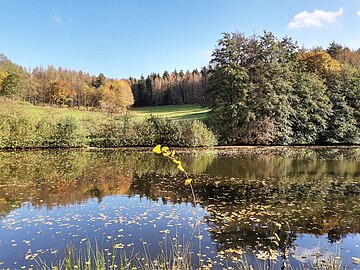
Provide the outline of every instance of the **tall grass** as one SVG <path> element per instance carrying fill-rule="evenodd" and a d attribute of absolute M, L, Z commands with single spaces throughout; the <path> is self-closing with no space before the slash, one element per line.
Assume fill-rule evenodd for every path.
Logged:
<path fill-rule="evenodd" d="M 70 270 L 74 269 L 87 270 L 97 269 L 98 270 L 132 270 L 136 269 L 147 270 L 181 270 L 204 269 L 211 269 L 214 265 L 210 262 L 199 267 L 192 262 L 192 258 L 194 251 L 192 248 L 191 241 L 184 243 L 174 240 L 160 250 L 159 254 L 154 256 L 150 255 L 149 247 L 144 243 L 144 251 L 135 254 L 133 250 L 117 249 L 115 244 L 113 251 L 104 251 L 96 247 L 92 248 L 90 243 L 85 251 L 77 250 L 72 246 L 67 248 L 65 252 L 65 257 L 52 262 L 47 262 L 39 258 L 35 259 L 38 265 L 37 269 L 48 270 Z M 292 264 L 287 260 L 283 260 L 279 262 L 276 258 L 270 259 L 263 258 L 255 260 L 246 253 L 240 253 L 236 256 L 232 255 L 222 256 L 223 265 L 228 265 L 229 267 L 223 269 L 252 270 L 265 270 L 286 269 L 293 270 L 297 269 L 302 270 L 308 269 L 319 270 L 344 270 L 349 269 L 349 266 L 343 264 L 339 254 L 332 254 L 326 259 L 317 258 L 315 262 L 312 261 L 313 258 L 308 258 L 309 261 L 296 264 Z"/>

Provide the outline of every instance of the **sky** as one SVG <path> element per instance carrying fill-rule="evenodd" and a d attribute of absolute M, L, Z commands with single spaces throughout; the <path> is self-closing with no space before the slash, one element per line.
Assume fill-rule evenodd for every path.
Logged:
<path fill-rule="evenodd" d="M 206 66 L 211 58 L 211 53 L 224 32 L 240 32 L 246 35 L 261 34 L 264 30 L 269 31 L 279 38 L 290 36 L 301 45 L 310 48 L 321 46 L 326 47 L 333 41 L 354 49 L 360 48 L 360 0 L 184 0 L 25 0 L 0 0 L 0 52 L 14 62 L 27 68 L 52 65 L 77 70 L 82 70 L 94 75 L 104 73 L 106 77 L 117 78 L 139 77 L 154 72 L 162 74 L 164 70 L 189 70 Z"/>

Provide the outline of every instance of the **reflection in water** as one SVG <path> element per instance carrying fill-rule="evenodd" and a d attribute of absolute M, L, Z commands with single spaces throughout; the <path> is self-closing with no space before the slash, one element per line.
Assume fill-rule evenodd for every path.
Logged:
<path fill-rule="evenodd" d="M 329 243 L 349 242 L 349 235 L 356 235 L 353 246 L 359 245 L 360 221 L 360 149 L 355 147 L 331 148 L 280 148 L 251 148 L 216 150 L 179 150 L 179 157 L 195 179 L 194 186 L 198 203 L 204 211 L 202 216 L 207 233 L 204 242 L 214 247 L 218 255 L 230 250 L 247 249 L 261 251 L 275 250 L 284 258 L 296 250 L 296 245 L 301 244 L 299 235 L 307 235 L 315 237 L 326 237 Z M 50 218 L 57 220 L 50 215 L 61 215 L 62 209 L 71 209 L 78 206 L 82 209 L 76 215 L 87 215 L 97 201 L 100 210 L 109 205 L 109 197 L 114 210 L 106 212 L 108 224 L 113 224 L 108 220 L 123 220 L 124 216 L 130 215 L 134 219 L 125 228 L 132 230 L 130 225 L 137 222 L 145 226 L 149 221 L 149 211 L 155 216 L 168 210 L 161 211 L 161 207 L 179 207 L 170 215 L 185 232 L 190 223 L 181 225 L 181 219 L 188 221 L 192 203 L 189 191 L 183 184 L 183 178 L 173 164 L 147 150 L 52 150 L 0 152 L 0 223 L 0 234 L 16 227 L 27 214 L 26 208 L 41 214 L 45 208 Z M 141 198 L 148 200 L 139 216 L 135 215 L 138 206 L 144 203 Z M 169 221 L 154 221 L 153 225 L 169 227 Z M 84 223 L 80 227 L 90 237 L 89 225 Z M 0 237 L 0 247 L 6 247 L 12 244 Z M 118 215 L 117 204 L 121 202 L 125 210 Z M 154 246 L 161 240 L 150 233 Z M 359 249 L 350 249 L 349 256 L 355 256 Z M 208 247 L 208 256 L 214 256 L 212 248 Z M 6 258 L 10 260 L 16 256 L 8 253 Z M 65 238 L 64 247 L 71 240 Z M 103 235 L 108 233 L 106 225 Z M 95 217 L 90 215 L 87 220 L 91 220 Z M 6 259 L 0 256 L 0 263 Z M 139 237 L 148 233 L 142 232 Z"/>

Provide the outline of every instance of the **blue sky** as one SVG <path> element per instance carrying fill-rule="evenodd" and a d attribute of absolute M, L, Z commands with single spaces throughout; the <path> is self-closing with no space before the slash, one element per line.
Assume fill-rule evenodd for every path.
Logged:
<path fill-rule="evenodd" d="M 88 72 L 96 75 L 102 72 L 108 77 L 125 78 L 130 76 L 137 77 L 155 72 L 192 69 L 207 65 L 217 41 L 223 32 L 239 31 L 249 35 L 256 33 L 261 34 L 263 30 L 271 31 L 278 37 L 289 36 L 306 47 L 325 46 L 334 41 L 356 49 L 360 47 L 360 0 L 193 0 L 49 0 L 0 0 L 0 52 L 9 57 L 12 61 L 25 67 L 46 66 L 50 64 Z"/>

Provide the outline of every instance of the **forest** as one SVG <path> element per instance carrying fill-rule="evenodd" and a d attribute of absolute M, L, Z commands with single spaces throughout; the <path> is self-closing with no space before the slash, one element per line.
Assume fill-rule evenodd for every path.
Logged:
<path fill-rule="evenodd" d="M 15 63 L 0 53 L 0 95 L 10 99 L 26 101 L 39 106 L 46 105 L 75 108 L 81 110 L 95 110 L 113 114 L 122 113 L 131 107 L 191 104 L 199 104 L 211 109 L 207 126 L 218 136 L 219 144 L 228 145 L 259 144 L 267 145 L 312 144 L 360 144 L 360 49 L 352 49 L 335 42 L 330 43 L 327 48 L 318 47 L 310 49 L 303 48 L 290 38 L 277 38 L 270 32 L 265 32 L 261 35 L 246 36 L 238 32 L 224 33 L 213 52 L 210 63 L 205 67 L 188 71 L 164 71 L 162 75 L 154 73 L 138 78 L 108 78 L 103 74 L 91 75 L 83 71 L 76 71 L 54 66 L 27 69 Z"/>
<path fill-rule="evenodd" d="M 169 105 L 192 104 L 205 104 L 205 90 L 207 87 L 207 69 L 197 70 L 183 72 L 182 70 L 170 72 L 164 71 L 162 76 L 155 73 L 149 74 L 146 78 L 142 76 L 138 79 L 133 78 L 121 79 L 107 78 L 101 73 L 97 76 L 89 74 L 83 71 L 74 71 L 60 67 L 56 68 L 54 66 L 42 67 L 36 67 L 32 69 L 26 69 L 14 63 L 4 55 L 0 53 L 0 95 L 11 98 L 30 102 L 35 105 L 50 105 L 62 107 L 65 106 L 85 110 L 98 110 L 113 113 L 121 112 L 121 110 L 132 105 L 137 106 L 154 106 Z"/>

